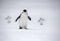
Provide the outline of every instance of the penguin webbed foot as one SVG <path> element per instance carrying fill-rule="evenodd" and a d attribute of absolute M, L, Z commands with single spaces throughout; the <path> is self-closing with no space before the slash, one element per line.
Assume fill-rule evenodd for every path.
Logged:
<path fill-rule="evenodd" d="M 19 29 L 22 29 L 22 27 L 19 27 Z"/>
<path fill-rule="evenodd" d="M 26 27 L 25 29 L 27 29 Z"/>

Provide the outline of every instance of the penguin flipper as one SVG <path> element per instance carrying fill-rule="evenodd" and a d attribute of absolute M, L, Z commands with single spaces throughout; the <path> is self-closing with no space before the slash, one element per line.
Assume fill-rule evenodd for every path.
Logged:
<path fill-rule="evenodd" d="M 15 21 L 15 22 L 21 17 L 21 13 L 20 16 L 19 15 Z"/>
<path fill-rule="evenodd" d="M 31 22 L 31 19 L 28 15 L 28 18 Z"/>

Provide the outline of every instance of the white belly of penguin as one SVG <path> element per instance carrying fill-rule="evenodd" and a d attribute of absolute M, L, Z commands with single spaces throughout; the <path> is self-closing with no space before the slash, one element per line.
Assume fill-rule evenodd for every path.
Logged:
<path fill-rule="evenodd" d="M 19 20 L 19 23 L 21 27 L 23 27 L 27 26 L 28 19 L 28 15 L 26 14 L 22 14 Z"/>

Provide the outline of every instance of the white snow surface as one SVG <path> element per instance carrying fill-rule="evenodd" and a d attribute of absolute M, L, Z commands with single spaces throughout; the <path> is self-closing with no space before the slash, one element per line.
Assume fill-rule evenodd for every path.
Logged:
<path fill-rule="evenodd" d="M 60 16 L 59 12 L 60 14 L 59 10 L 60 12 L 60 6 L 59 8 L 60 4 L 59 6 L 60 2 L 59 0 L 28 0 L 30 1 L 26 0 L 27 1 L 23 0 L 0 0 L 0 41 L 60 41 L 60 24 L 59 26 L 60 22 Z M 28 15 L 33 19 L 30 21 L 28 21 L 27 29 L 28 28 L 27 30 L 23 29 L 19 29 L 19 25 L 17 20 L 17 22 L 15 22 L 15 19 L 19 16 L 23 9 L 27 9 L 28 13 Z M 6 23 L 8 22 L 4 19 L 8 16 L 13 17 L 11 19 L 11 23 Z M 43 23 L 43 25 L 40 25 L 39 21 L 38 23 L 39 18 L 44 18 L 45 20 Z"/>

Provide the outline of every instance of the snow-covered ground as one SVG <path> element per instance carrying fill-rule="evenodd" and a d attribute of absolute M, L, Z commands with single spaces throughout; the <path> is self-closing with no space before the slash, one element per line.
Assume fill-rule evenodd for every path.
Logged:
<path fill-rule="evenodd" d="M 60 7 L 59 3 L 60 1 L 58 0 L 0 0 L 0 41 L 60 41 L 60 24 L 59 26 L 60 22 L 59 23 L 60 19 L 60 13 L 59 15 L 60 11 L 59 13 L 60 9 L 59 5 Z M 30 21 L 28 21 L 28 26 L 27 24 L 28 30 L 22 29 L 20 31 L 18 22 L 15 22 L 15 20 L 19 15 L 22 11 L 23 9 L 27 9 L 28 11 L 28 15 L 33 19 Z M 41 18 L 45 19 L 45 22 L 44 20 L 43 25 L 39 25 L 41 24 L 37 21 Z M 8 23 L 8 20 L 6 20 L 6 17 L 9 16 L 11 17 L 11 21 L 10 19 L 11 23 Z"/>

